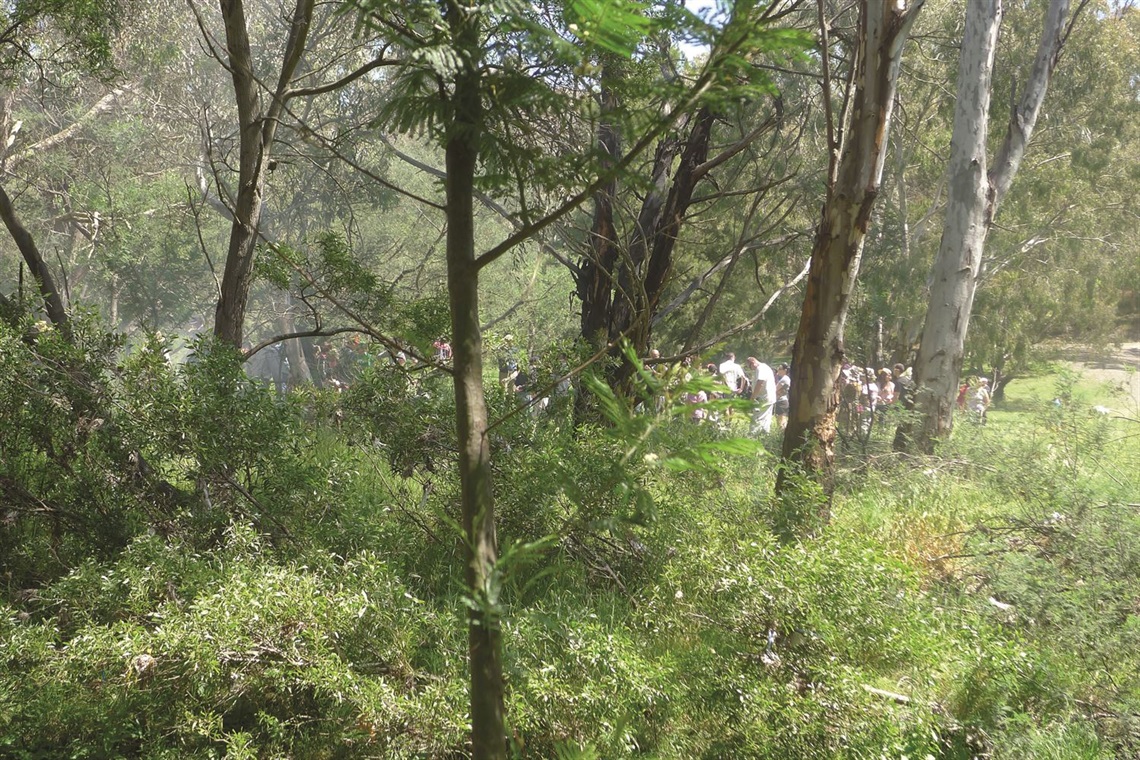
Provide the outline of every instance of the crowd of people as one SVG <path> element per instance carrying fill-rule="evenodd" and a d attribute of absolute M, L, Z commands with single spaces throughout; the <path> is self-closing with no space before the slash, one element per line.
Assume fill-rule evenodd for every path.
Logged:
<path fill-rule="evenodd" d="M 755 357 L 748 357 L 743 365 L 737 362 L 735 354 L 730 351 L 724 354 L 720 363 L 711 362 L 703 365 L 704 372 L 727 388 L 725 392 L 699 390 L 688 393 L 685 400 L 696 406 L 690 417 L 696 422 L 720 419 L 706 408 L 707 402 L 721 397 L 743 398 L 753 402 L 750 434 L 756 435 L 786 428 L 790 406 L 791 370 L 785 362 L 773 368 Z M 861 368 L 848 362 L 843 364 L 838 380 L 840 402 L 836 421 L 840 434 L 850 438 L 869 435 L 876 420 L 883 420 L 893 410 L 912 407 L 915 387 L 911 368 L 901 363 L 877 369 L 871 367 Z M 958 400 L 959 408 L 980 424 L 984 424 L 991 399 L 988 378 L 975 376 L 962 385 Z M 691 379 L 691 360 L 685 360 L 685 379 Z"/>
<path fill-rule="evenodd" d="M 720 421 L 719 414 L 706 406 L 709 401 L 720 398 L 737 398 L 752 401 L 752 414 L 750 432 L 754 436 L 771 432 L 774 424 L 781 431 L 787 426 L 791 380 L 789 365 L 782 363 L 773 368 L 755 357 L 747 357 L 744 367 L 737 362 L 735 352 L 728 351 L 720 363 L 710 362 L 702 366 L 707 376 L 719 382 L 726 390 L 706 390 L 700 387 L 685 394 L 685 401 L 695 406 L 691 416 L 694 421 L 703 422 L 707 420 Z M 686 358 L 682 364 L 684 371 L 681 379 L 687 382 L 693 379 L 692 358 Z M 726 416 L 731 416 L 731 408 L 726 411 Z M 651 359 L 658 358 L 651 353 Z"/>
<path fill-rule="evenodd" d="M 893 407 L 904 407 L 913 394 L 912 370 L 897 362 L 892 368 L 884 367 L 876 371 L 873 367 L 861 368 L 845 363 L 840 374 L 840 403 L 837 422 L 841 434 L 851 437 L 858 435 L 867 436 L 877 420 L 884 418 Z"/>
<path fill-rule="evenodd" d="M 694 406 L 689 418 L 696 422 L 725 422 L 732 416 L 732 406 L 722 410 L 708 402 L 727 398 L 751 401 L 750 435 L 757 436 L 786 428 L 790 409 L 791 369 L 786 362 L 772 366 L 751 355 L 741 365 L 732 351 L 724 352 L 719 361 L 701 362 L 689 355 L 678 364 L 668 363 L 655 348 L 645 360 L 645 369 L 673 385 L 688 383 L 681 394 L 684 402 Z M 876 370 L 872 367 L 861 368 L 845 362 L 838 377 L 840 402 L 836 421 L 841 436 L 868 436 L 876 421 L 884 418 L 892 408 L 910 406 L 915 388 L 911 369 L 900 363 Z M 572 393 L 567 360 L 563 355 L 560 366 L 541 369 L 539 357 L 522 352 L 508 333 L 496 351 L 500 386 L 537 414 L 550 406 L 552 399 Z M 343 389 L 364 370 L 381 361 L 408 368 L 408 356 L 402 351 L 374 351 L 359 335 L 338 345 L 331 341 L 313 346 L 310 364 L 315 371 L 313 379 L 323 386 Z M 957 400 L 958 408 L 983 425 L 992 399 L 987 377 L 972 377 L 961 385 Z M 288 359 L 278 345 L 263 351 L 254 374 L 275 381 L 282 391 L 288 376 Z M 452 359 L 451 345 L 442 337 L 433 342 L 433 359 L 441 365 Z M 714 381 L 693 387 L 690 381 L 699 376 Z M 542 386 L 539 377 L 551 381 Z"/>

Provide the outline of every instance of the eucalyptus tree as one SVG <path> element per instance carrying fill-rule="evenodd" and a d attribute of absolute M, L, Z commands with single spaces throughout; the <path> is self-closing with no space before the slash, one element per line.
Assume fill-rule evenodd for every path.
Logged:
<path fill-rule="evenodd" d="M 1016 106 L 1012 110 L 1005 136 L 991 167 L 987 162 L 987 130 L 989 122 L 991 78 L 1001 16 L 1000 4 L 992 0 L 973 0 L 967 7 L 966 37 L 963 41 L 951 148 L 949 188 L 942 239 L 930 279 L 929 303 L 915 370 L 916 406 L 922 416 L 917 436 L 920 447 L 930 450 L 933 440 L 950 432 L 974 297 L 983 262 L 986 237 L 1026 153 L 1063 45 L 1087 0 L 1079 3 L 1072 12 L 1070 0 L 1050 0 L 1035 58 Z"/>
<path fill-rule="evenodd" d="M 849 47 L 849 78 L 838 120 L 833 113 L 830 98 L 825 97 L 830 154 L 826 196 L 812 251 L 805 295 L 793 352 L 796 381 L 791 388 L 789 417 L 781 457 L 820 477 L 826 493 L 830 494 L 839 392 L 838 377 L 844 357 L 843 335 L 846 315 L 859 270 L 865 238 L 880 185 L 886 156 L 903 50 L 909 33 L 923 6 L 922 0 L 910 4 L 869 2 L 861 3 L 854 47 Z M 821 0 L 819 8 L 825 94 L 830 92 L 831 78 L 829 31 L 832 23 Z M 792 490 L 787 467 L 777 479 L 777 492 L 785 495 Z"/>
<path fill-rule="evenodd" d="M 116 0 L 93 0 L 81 3 L 45 2 L 9 3 L 0 8 L 0 76 L 6 89 L 17 83 L 24 76 L 39 76 L 42 83 L 47 83 L 45 72 L 62 72 L 65 77 L 73 72 L 86 70 L 107 71 L 112 59 L 112 41 L 117 31 L 121 4 Z M 76 132 L 76 128 L 65 128 L 30 145 L 13 150 L 21 124 L 12 118 L 11 109 L 13 101 L 10 89 L 3 98 L 1 164 L 4 177 L 0 181 L 0 214 L 41 294 L 46 312 L 51 322 L 66 332 L 69 328 L 61 285 L 51 271 L 32 233 L 21 220 L 3 182 L 16 158 L 22 158 L 63 141 Z M 92 109 L 96 116 L 102 107 L 97 103 Z"/>
<path fill-rule="evenodd" d="M 297 0 L 289 16 L 283 51 L 276 71 L 270 74 L 277 84 L 263 91 L 262 81 L 268 77 L 255 69 L 244 0 L 221 0 L 219 5 L 224 31 L 224 52 L 227 68 L 231 76 L 237 111 L 239 141 L 237 186 L 232 209 L 233 219 L 214 323 L 214 334 L 220 340 L 239 348 L 242 342 L 245 314 L 252 278 L 255 253 L 275 135 L 288 101 L 292 96 L 293 76 L 305 52 L 315 5 L 315 0 Z M 203 21 L 202 26 L 208 43 L 214 43 Z M 219 49 L 214 55 L 223 56 Z"/>

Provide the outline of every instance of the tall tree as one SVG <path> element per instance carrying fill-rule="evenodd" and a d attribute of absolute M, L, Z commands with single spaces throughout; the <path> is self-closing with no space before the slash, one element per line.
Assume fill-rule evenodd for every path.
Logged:
<path fill-rule="evenodd" d="M 985 241 L 1024 157 L 1065 40 L 1087 0 L 1082 0 L 1070 15 L 1070 0 L 1050 0 L 1034 62 L 1017 104 L 1013 107 L 1005 137 L 990 169 L 986 165 L 986 143 L 994 51 L 1001 18 L 1000 3 L 995 0 L 971 0 L 967 8 L 966 35 L 961 50 L 957 99 L 951 143 L 950 188 L 942 238 L 932 272 L 928 307 L 915 369 L 916 407 L 921 415 L 916 438 L 921 449 L 930 451 L 934 440 L 950 433 L 973 302 L 984 256 Z"/>
<path fill-rule="evenodd" d="M 592 111 L 578 99 L 587 61 L 594 60 L 593 45 L 628 59 L 651 25 L 640 4 L 628 0 L 570 3 L 563 9 L 573 24 L 551 26 L 549 19 L 529 6 L 450 0 L 406 4 L 384 0 L 359 0 L 366 26 L 378 29 L 408 54 L 393 89 L 394 96 L 385 111 L 386 120 L 401 131 L 427 130 L 445 151 L 446 257 L 458 445 L 461 521 L 465 531 L 472 753 L 475 758 L 505 758 L 504 699 L 498 593 L 500 579 L 487 405 L 484 391 L 479 298 L 484 272 L 502 257 L 572 213 L 603 190 L 670 129 L 681 115 L 698 112 L 704 98 L 721 94 L 725 58 L 738 55 L 762 35 L 752 4 L 741 3 L 722 28 L 710 36 L 714 53 L 681 92 L 670 87 L 676 108 L 641 122 L 639 131 L 628 135 L 630 147 L 619 156 L 616 143 L 602 156 L 586 148 L 548 159 L 517 140 L 518 133 L 571 131 L 580 114 Z M 520 222 L 508 237 L 476 256 L 475 200 L 483 193 L 507 196 Z M 535 214 L 534 195 L 556 198 L 545 213 Z M 679 13 L 691 23 L 697 17 Z"/>
<path fill-rule="evenodd" d="M 42 74 L 48 59 L 65 71 L 83 71 L 106 72 L 111 59 L 111 48 L 120 17 L 118 0 L 95 0 L 94 2 L 70 5 L 65 3 L 8 3 L 0 9 L 0 79 L 11 78 L 22 66 L 31 65 Z M 40 291 L 49 320 L 66 334 L 71 333 L 62 293 L 32 234 L 20 219 L 6 190 L 0 185 L 0 216 L 14 241 Z M 3 112 L 4 143 L 0 149 L 0 167 L 6 175 L 14 159 L 8 152 L 13 145 L 18 127 L 13 128 L 9 122 L 11 98 L 5 96 Z M 48 148 L 67 139 L 80 129 L 78 124 L 59 131 L 51 138 L 26 149 L 25 153 Z M 89 117 L 105 110 L 97 104 Z M 111 95 L 99 102 L 115 101 Z"/>
<path fill-rule="evenodd" d="M 227 67 L 231 75 L 237 107 L 239 138 L 239 171 L 227 257 L 215 314 L 214 333 L 218 339 L 239 348 L 242 344 L 245 315 L 252 278 L 255 253 L 274 138 L 289 99 L 296 95 L 291 89 L 293 76 L 304 54 L 316 0 L 295 0 L 275 87 L 270 93 L 263 93 L 261 81 L 254 68 L 245 9 L 243 0 L 220 0 L 220 8 L 225 28 Z"/>
<path fill-rule="evenodd" d="M 808 281 L 793 351 L 793 364 L 796 380 L 791 389 L 789 419 L 784 438 L 782 457 L 820 478 L 826 492 L 830 494 L 834 461 L 835 417 L 839 402 L 838 376 L 844 359 L 843 333 L 849 302 L 855 285 L 868 226 L 881 181 L 903 49 L 909 33 L 923 5 L 923 0 L 912 3 L 865 0 L 860 4 L 857 47 L 851 73 L 854 91 L 849 93 L 841 142 L 837 143 L 830 105 L 829 26 L 821 0 L 819 13 L 824 61 L 824 93 L 832 153 L 826 197 L 810 260 Z M 777 479 L 777 492 L 783 494 L 791 490 L 786 467 Z"/>

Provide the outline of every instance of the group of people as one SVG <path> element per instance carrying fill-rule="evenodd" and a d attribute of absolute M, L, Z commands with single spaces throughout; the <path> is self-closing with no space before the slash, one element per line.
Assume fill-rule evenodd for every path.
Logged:
<path fill-rule="evenodd" d="M 857 433 L 865 436 L 869 434 L 876 420 L 884 417 L 892 407 L 906 405 L 913 394 L 913 382 L 911 369 L 900 363 L 893 364 L 893 368 L 883 367 L 876 371 L 873 367 L 861 368 L 845 362 L 840 374 L 840 405 L 838 415 L 838 425 L 841 432 L 851 437 Z"/>
<path fill-rule="evenodd" d="M 786 363 L 779 364 L 775 369 L 755 357 L 747 357 L 744 367 L 739 364 L 734 353 L 730 351 L 725 353 L 721 364 L 707 363 L 703 368 L 707 375 L 721 382 L 727 390 L 723 391 L 694 390 L 686 394 L 685 401 L 698 407 L 692 412 L 691 419 L 698 422 L 717 418 L 704 405 L 710 400 L 721 397 L 746 399 L 752 402 L 753 407 L 750 432 L 754 436 L 771 431 L 774 421 L 780 431 L 786 427 L 791 383 L 789 367 Z M 684 379 L 689 381 L 692 377 L 691 371 L 686 371 Z M 692 359 L 685 359 L 685 367 L 691 367 Z"/>
<path fill-rule="evenodd" d="M 708 409 L 707 402 L 721 398 L 736 398 L 752 401 L 751 434 L 755 436 L 786 428 L 790 406 L 789 399 L 792 380 L 789 365 L 783 362 L 774 367 L 750 355 L 741 366 L 733 351 L 726 351 L 719 362 L 699 363 L 700 371 L 723 385 L 724 390 L 693 390 L 686 393 L 684 400 L 695 407 L 689 417 L 695 421 L 720 421 L 719 414 Z M 892 407 L 913 404 L 914 383 L 911 369 L 900 363 L 878 369 L 858 367 L 848 362 L 843 365 L 839 377 L 838 426 L 841 434 L 868 436 L 876 420 L 884 417 Z M 332 342 L 314 344 L 310 361 L 318 384 L 342 389 L 372 363 L 386 359 L 397 366 L 406 367 L 409 359 L 403 351 L 374 353 L 358 335 L 338 346 Z M 538 387 L 539 366 L 537 357 L 526 358 L 514 345 L 512 335 L 506 335 L 498 353 L 499 380 L 504 390 L 529 404 L 539 395 L 551 396 L 566 395 L 571 391 L 569 376 L 542 392 Z M 984 425 L 992 397 L 987 377 L 972 377 L 960 386 L 956 404 L 974 420 Z M 257 368 L 248 367 L 253 375 L 271 380 L 283 391 L 289 374 L 288 360 L 279 344 L 263 351 Z M 677 372 L 661 358 L 659 350 L 651 350 L 645 368 L 662 378 L 667 375 L 685 381 L 693 379 L 694 358 L 686 357 Z M 450 361 L 452 350 L 443 336 L 433 344 L 435 360 L 442 364 Z M 536 413 L 549 405 L 551 398 L 541 398 L 535 408 Z"/>
<path fill-rule="evenodd" d="M 989 379 L 985 377 L 975 377 L 969 379 L 960 386 L 957 399 L 957 405 L 959 410 L 968 412 L 971 418 L 980 424 L 985 424 L 987 412 L 992 400 L 992 396 L 989 384 Z"/>
<path fill-rule="evenodd" d="M 331 341 L 323 344 L 319 343 L 314 346 L 315 362 L 315 379 L 320 385 L 341 390 L 345 388 L 363 372 L 381 361 L 387 361 L 401 367 L 407 366 L 408 360 L 407 356 L 402 350 L 395 353 L 387 351 L 375 352 L 371 343 L 361 339 L 359 335 L 355 335 L 341 346 Z"/>

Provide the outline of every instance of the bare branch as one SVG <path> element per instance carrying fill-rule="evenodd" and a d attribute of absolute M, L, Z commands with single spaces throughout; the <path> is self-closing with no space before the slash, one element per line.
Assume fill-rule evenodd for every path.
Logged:
<path fill-rule="evenodd" d="M 69 126 L 41 140 L 6 158 L 3 163 L 3 168 L 9 172 L 17 165 L 39 153 L 49 150 L 68 141 L 80 132 L 86 125 L 99 116 L 111 110 L 125 93 L 133 91 L 129 84 L 114 89 L 99 100 L 82 116 Z"/>
<path fill-rule="evenodd" d="M 298 88 L 286 91 L 283 95 L 285 100 L 301 97 L 313 96 L 335 91 L 344 87 L 373 70 L 386 66 L 400 65 L 402 62 L 397 59 L 377 58 L 335 81 L 322 85 L 306 88 Z"/>
<path fill-rule="evenodd" d="M 347 332 L 362 333 L 367 332 L 357 327 L 317 328 L 312 330 L 292 332 L 269 337 L 258 343 L 243 354 L 243 361 L 247 361 L 262 350 L 277 343 L 308 337 L 329 337 Z"/>

